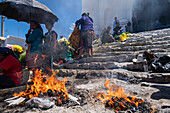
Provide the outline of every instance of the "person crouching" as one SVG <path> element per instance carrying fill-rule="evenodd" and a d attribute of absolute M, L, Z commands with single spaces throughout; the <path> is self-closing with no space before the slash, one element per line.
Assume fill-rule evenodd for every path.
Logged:
<path fill-rule="evenodd" d="M 6 48 L 0 47 L 0 89 L 15 87 L 15 86 L 20 85 L 22 81 L 22 77 L 18 75 L 20 74 L 18 73 L 22 73 L 22 68 L 21 64 L 16 58 L 16 56 L 15 58 L 13 53 L 12 55 L 12 50 L 10 50 Z"/>

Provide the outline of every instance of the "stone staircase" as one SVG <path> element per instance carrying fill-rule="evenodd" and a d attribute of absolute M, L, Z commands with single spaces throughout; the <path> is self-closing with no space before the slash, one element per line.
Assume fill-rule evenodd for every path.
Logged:
<path fill-rule="evenodd" d="M 67 64 L 63 64 L 63 70 L 64 74 L 68 75 L 73 73 L 74 72 L 80 71 L 84 72 L 85 71 L 88 75 L 92 71 L 94 72 L 90 74 L 97 75 L 102 73 L 100 72 L 110 72 L 122 69 L 127 73 L 128 66 L 129 64 L 133 64 L 132 59 L 136 57 L 139 53 L 143 53 L 145 50 L 149 50 L 153 53 L 159 57 L 169 54 L 170 56 L 170 29 L 162 29 L 164 30 L 159 30 L 144 32 L 133 34 L 132 33 L 130 38 L 124 42 L 114 42 L 107 45 L 99 46 L 98 45 L 94 45 L 94 53 L 93 57 L 84 58 L 79 60 L 78 63 L 74 63 L 70 64 L 66 63 Z M 103 73 L 103 76 L 106 76 L 106 73 Z M 145 79 L 146 77 L 148 73 L 145 73 Z M 125 76 L 129 76 L 128 74 L 124 74 Z M 166 76 L 170 75 L 170 74 L 166 74 Z M 137 72 L 140 73 L 144 73 L 142 72 Z"/>

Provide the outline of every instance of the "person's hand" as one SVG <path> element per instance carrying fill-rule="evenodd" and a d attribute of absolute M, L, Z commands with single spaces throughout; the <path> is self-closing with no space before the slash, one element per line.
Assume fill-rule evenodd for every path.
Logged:
<path fill-rule="evenodd" d="M 1 76 L 5 73 L 3 73 L 1 71 L 0 76 Z"/>
<path fill-rule="evenodd" d="M 79 23 L 74 26 L 78 27 L 80 24 Z"/>
<path fill-rule="evenodd" d="M 3 75 L 5 70 L 4 69 L 0 67 L 0 76 L 2 76 Z"/>

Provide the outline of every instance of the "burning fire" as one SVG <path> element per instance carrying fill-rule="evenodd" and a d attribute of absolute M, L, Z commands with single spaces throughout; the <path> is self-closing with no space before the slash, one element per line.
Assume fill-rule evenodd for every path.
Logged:
<path fill-rule="evenodd" d="M 62 102 L 69 98 L 69 96 L 67 92 L 67 90 L 65 86 L 65 83 L 67 83 L 67 81 L 65 77 L 64 80 L 61 81 L 57 80 L 54 71 L 53 73 L 50 77 L 46 77 L 44 73 L 42 76 L 41 70 L 35 70 L 34 73 L 34 78 L 32 80 L 32 85 L 28 85 L 27 83 L 27 89 L 23 92 L 18 93 L 20 94 L 15 93 L 13 96 L 27 97 L 31 98 L 30 99 L 34 97 L 49 96 L 57 97 L 58 98 L 57 102 Z"/>
<path fill-rule="evenodd" d="M 121 111 L 131 110 L 132 112 L 141 111 L 143 112 L 148 111 L 148 113 L 153 113 L 154 111 L 154 110 L 149 103 L 143 101 L 145 100 L 141 99 L 140 99 L 134 96 L 128 95 L 125 93 L 124 89 L 120 87 L 116 88 L 115 88 L 114 84 L 110 86 L 110 80 L 107 80 L 105 84 L 104 83 L 105 87 L 109 90 L 107 90 L 107 94 L 103 93 L 99 93 L 97 97 L 99 99 L 103 102 L 104 102 L 106 107 L 110 107 L 114 109 L 116 112 Z"/>

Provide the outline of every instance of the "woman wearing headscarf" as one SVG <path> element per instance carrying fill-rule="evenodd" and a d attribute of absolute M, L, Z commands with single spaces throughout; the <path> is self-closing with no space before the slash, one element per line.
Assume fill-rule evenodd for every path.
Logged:
<path fill-rule="evenodd" d="M 57 39 L 58 36 L 56 32 L 52 29 L 54 24 L 52 20 L 47 20 L 45 24 L 46 28 L 48 31 L 49 32 L 45 33 L 45 35 L 43 47 L 43 54 L 47 55 L 46 56 L 45 61 L 44 59 L 43 68 L 46 70 L 44 71 L 48 71 L 47 69 L 49 68 L 51 71 L 53 68 L 53 58 L 56 47 Z"/>
<path fill-rule="evenodd" d="M 93 20 L 89 15 L 89 13 L 83 13 L 81 19 L 77 20 L 76 23 L 77 26 L 81 25 L 81 38 L 83 42 L 83 46 L 84 54 L 85 58 L 87 56 L 91 56 L 92 54 L 92 48 L 93 34 L 94 33 L 93 30 Z"/>

